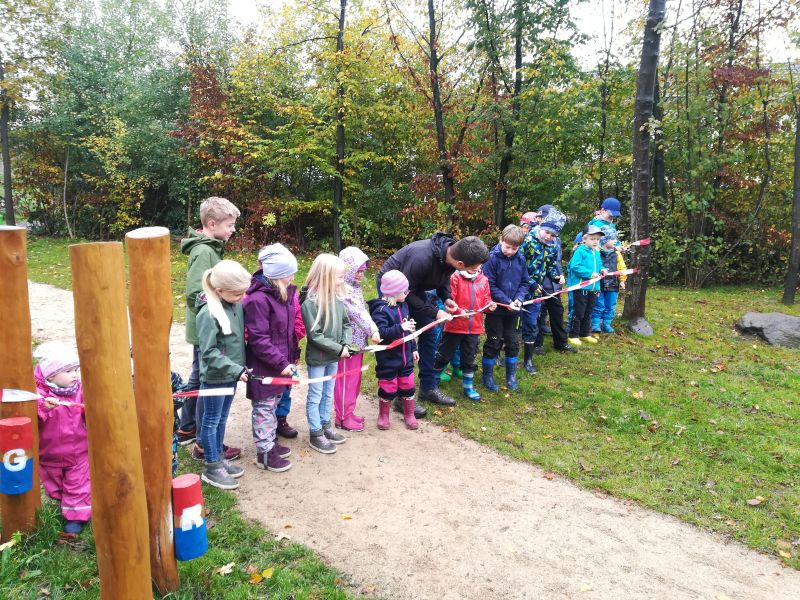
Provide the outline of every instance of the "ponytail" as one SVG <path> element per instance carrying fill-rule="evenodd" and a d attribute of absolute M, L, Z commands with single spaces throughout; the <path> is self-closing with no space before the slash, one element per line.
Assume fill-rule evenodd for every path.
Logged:
<path fill-rule="evenodd" d="M 201 279 L 202 287 L 205 293 L 209 312 L 218 322 L 223 334 L 230 335 L 232 331 L 229 317 L 225 312 L 220 298 L 216 291 L 218 289 L 235 292 L 245 291 L 249 287 L 251 276 L 238 262 L 230 260 L 222 260 L 212 268 L 205 271 Z"/>

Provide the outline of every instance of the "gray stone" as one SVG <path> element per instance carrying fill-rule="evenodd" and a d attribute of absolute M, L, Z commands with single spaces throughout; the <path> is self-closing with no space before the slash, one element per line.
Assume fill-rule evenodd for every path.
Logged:
<path fill-rule="evenodd" d="M 648 337 L 654 335 L 653 330 L 648 321 L 644 317 L 640 317 L 629 321 L 627 325 L 630 330 L 634 333 L 644 336 Z"/>
<path fill-rule="evenodd" d="M 750 334 L 758 336 L 770 344 L 792 348 L 800 348 L 800 317 L 796 317 L 777 312 L 769 313 L 747 312 L 738 322 L 736 326 L 742 334 Z"/>

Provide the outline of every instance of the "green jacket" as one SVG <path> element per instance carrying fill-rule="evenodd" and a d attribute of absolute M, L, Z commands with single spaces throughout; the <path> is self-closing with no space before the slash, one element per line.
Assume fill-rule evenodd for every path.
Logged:
<path fill-rule="evenodd" d="M 210 238 L 190 228 L 187 237 L 181 240 L 181 252 L 188 257 L 186 292 L 186 303 L 187 309 L 185 327 L 185 338 L 187 342 L 195 346 L 199 344 L 196 326 L 196 316 L 198 312 L 197 299 L 202 292 L 201 278 L 204 272 L 212 267 L 222 260 L 224 248 L 221 240 Z"/>
<path fill-rule="evenodd" d="M 335 313 L 330 320 L 328 328 L 323 331 L 323 319 L 312 328 L 318 312 L 317 302 L 311 297 L 307 297 L 300 308 L 307 334 L 306 363 L 310 366 L 320 366 L 338 362 L 344 346 L 349 346 L 352 342 L 352 337 L 351 325 L 342 301 L 336 299 L 335 306 Z"/>
<path fill-rule="evenodd" d="M 200 351 L 200 383 L 214 384 L 229 383 L 237 381 L 245 369 L 245 348 L 243 307 L 241 303 L 232 304 L 222 301 L 222 305 L 230 320 L 232 333 L 227 335 L 223 334 L 217 320 L 212 316 L 204 299 L 198 301 L 198 311 L 196 320 Z"/>

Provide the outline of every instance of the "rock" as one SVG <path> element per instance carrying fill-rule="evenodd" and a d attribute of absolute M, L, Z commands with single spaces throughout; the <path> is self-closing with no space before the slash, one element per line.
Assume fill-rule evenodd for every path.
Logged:
<path fill-rule="evenodd" d="M 793 348 L 800 348 L 800 317 L 792 316 L 777 312 L 769 313 L 747 312 L 738 322 L 736 326 L 743 334 L 755 334 L 770 344 Z"/>
<path fill-rule="evenodd" d="M 652 328 L 647 320 L 643 317 L 639 317 L 632 320 L 627 324 L 628 328 L 633 332 L 639 335 L 651 337 L 654 333 Z"/>

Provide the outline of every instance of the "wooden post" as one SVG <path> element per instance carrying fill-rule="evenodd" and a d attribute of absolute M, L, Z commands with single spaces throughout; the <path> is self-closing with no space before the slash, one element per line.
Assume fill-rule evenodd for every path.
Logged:
<path fill-rule="evenodd" d="M 171 496 L 172 488 L 171 465 L 172 461 L 173 411 L 169 357 L 169 337 L 172 320 L 172 298 L 169 229 L 161 227 L 149 227 L 131 231 L 126 236 L 129 273 L 129 308 L 135 380 L 134 391 L 136 403 L 148 515 L 151 571 L 156 588 L 162 595 L 177 590 L 180 584 L 175 553 Z"/>
<path fill-rule="evenodd" d="M 20 389 L 35 392 L 31 352 L 32 344 L 27 275 L 26 229 L 21 227 L 0 226 L 0 306 L 2 310 L 0 324 L 0 388 Z M 26 417 L 31 420 L 34 457 L 33 488 L 26 493 L 10 496 L 0 494 L 0 523 L 2 538 L 7 540 L 16 530 L 25 533 L 35 530 L 36 524 L 36 512 L 41 504 L 39 480 L 38 431 L 37 402 L 20 402 L 0 405 L 0 418 L 17 417 Z"/>
<path fill-rule="evenodd" d="M 111 600 L 139 600 L 152 597 L 146 506 L 138 429 L 133 393 L 125 296 L 124 265 L 121 243 L 89 243 L 69 246 L 74 294 L 76 338 L 81 366 L 89 444 L 94 530 L 100 581 L 101 598 Z"/>

